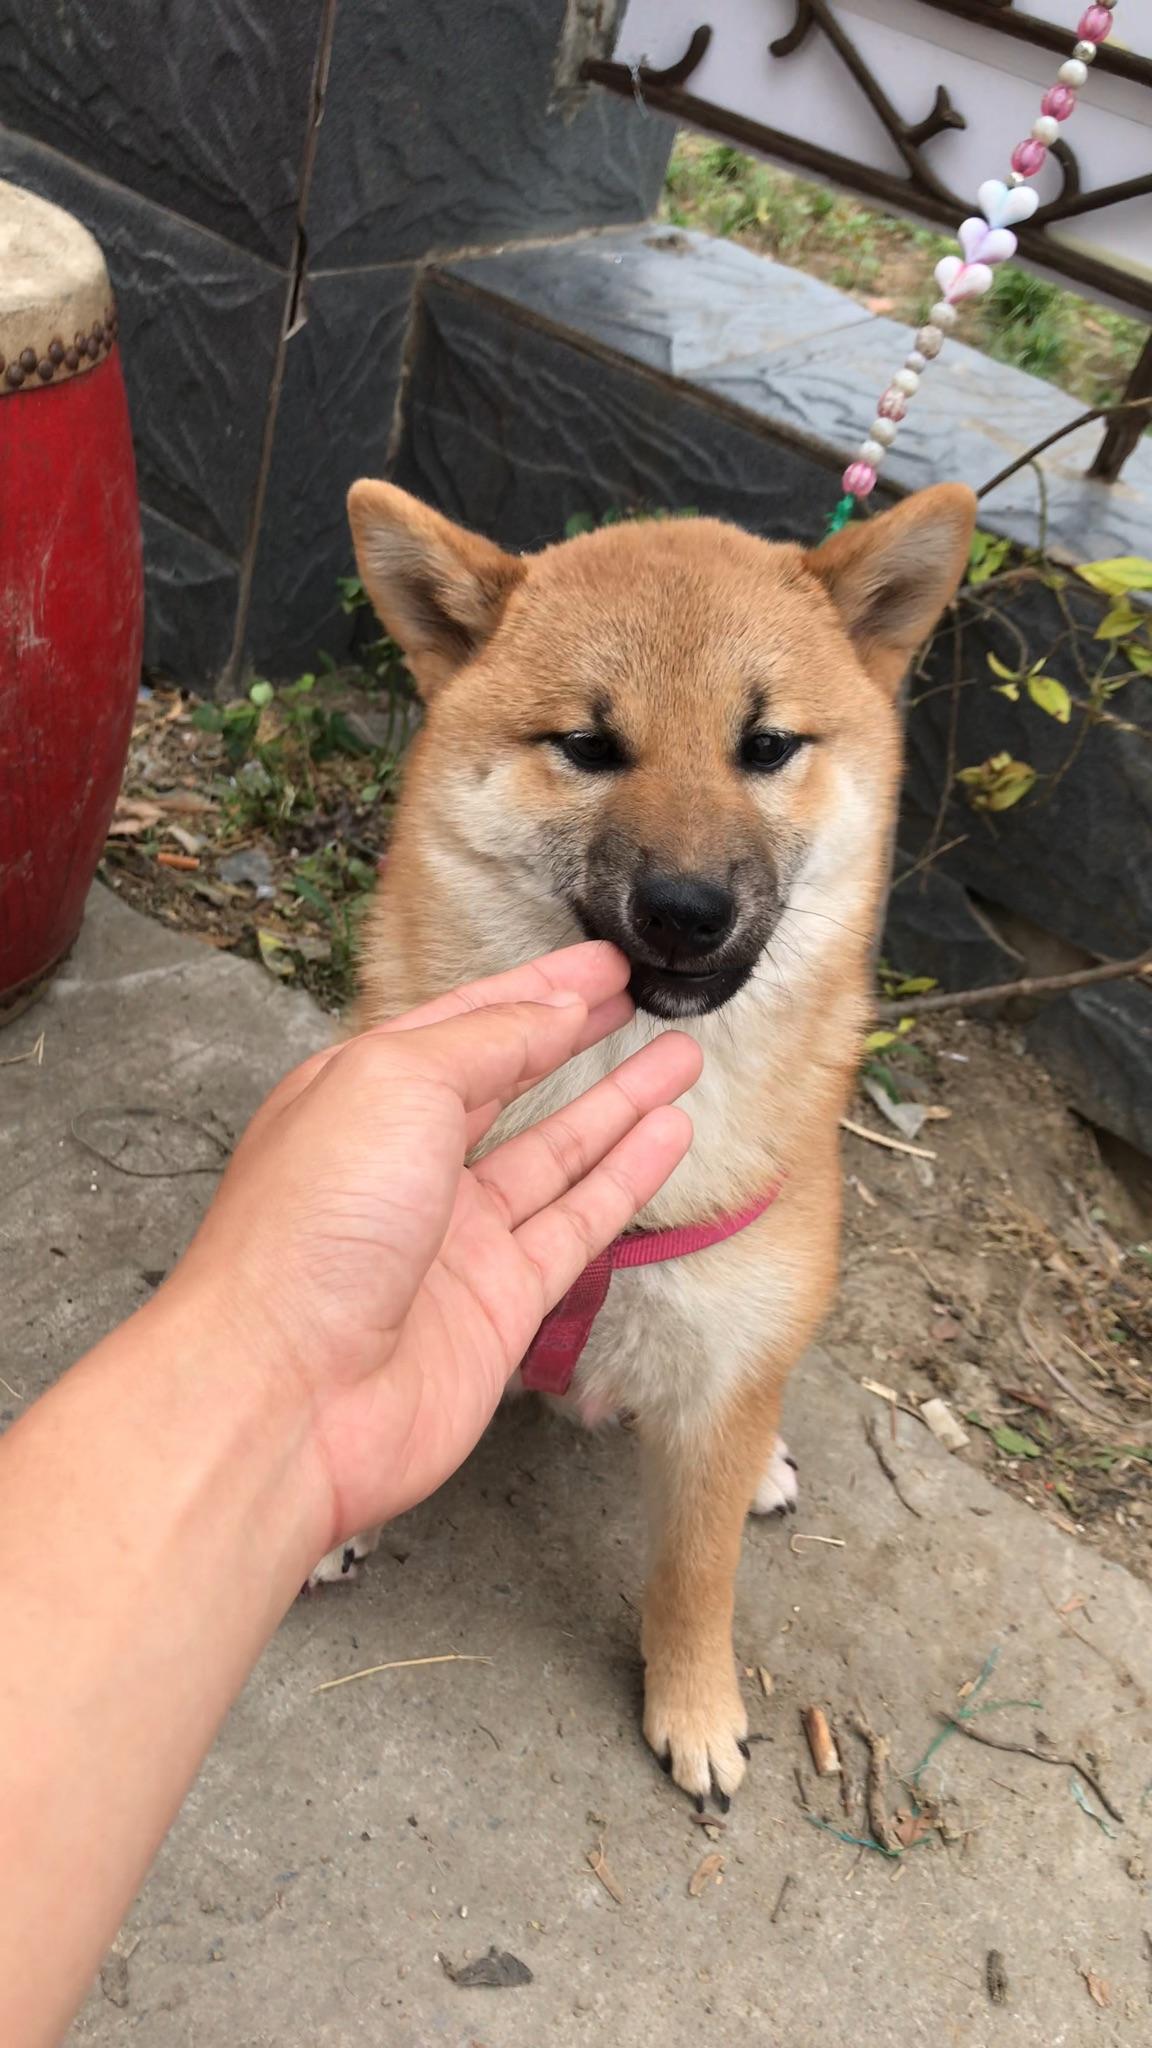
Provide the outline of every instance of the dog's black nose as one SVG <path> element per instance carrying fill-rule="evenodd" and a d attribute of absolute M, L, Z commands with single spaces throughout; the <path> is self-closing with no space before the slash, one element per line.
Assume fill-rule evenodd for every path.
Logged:
<path fill-rule="evenodd" d="M 638 936 L 649 947 L 671 962 L 682 956 L 703 956 L 716 950 L 730 934 L 736 920 L 736 902 L 733 891 L 702 876 L 685 873 L 653 873 L 637 883 L 632 900 L 632 920 Z"/>

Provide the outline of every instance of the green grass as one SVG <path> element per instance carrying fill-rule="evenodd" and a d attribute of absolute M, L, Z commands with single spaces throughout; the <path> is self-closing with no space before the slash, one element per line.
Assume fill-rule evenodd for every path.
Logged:
<path fill-rule="evenodd" d="M 931 274 L 940 256 L 956 250 L 953 238 L 870 210 L 856 200 L 771 167 L 729 145 L 686 132 L 677 138 L 665 184 L 663 217 L 674 224 L 737 240 L 849 292 L 878 312 L 908 324 L 920 321 L 936 295 Z M 1146 336 L 1145 326 L 1010 265 L 999 270 L 988 298 L 967 309 L 961 331 L 964 341 L 996 358 L 1052 382 L 1089 405 L 1114 403 L 1121 397 Z"/>

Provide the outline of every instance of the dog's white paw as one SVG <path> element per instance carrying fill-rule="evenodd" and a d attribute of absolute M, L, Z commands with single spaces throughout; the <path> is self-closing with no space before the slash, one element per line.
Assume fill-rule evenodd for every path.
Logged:
<path fill-rule="evenodd" d="M 378 1547 L 381 1531 L 377 1528 L 357 1535 L 344 1544 L 333 1549 L 324 1556 L 310 1574 L 306 1584 L 309 1590 L 322 1584 L 343 1581 L 350 1582 L 356 1578 L 358 1561 L 372 1553 Z"/>
<path fill-rule="evenodd" d="M 782 1515 L 796 1511 L 798 1496 L 798 1481 L 796 1464 L 782 1438 L 777 1438 L 772 1454 L 753 1499 L 751 1512 L 758 1515 Z"/>

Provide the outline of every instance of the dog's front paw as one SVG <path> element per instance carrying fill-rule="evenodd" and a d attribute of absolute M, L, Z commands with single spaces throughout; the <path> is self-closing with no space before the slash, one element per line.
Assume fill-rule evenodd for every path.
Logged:
<path fill-rule="evenodd" d="M 777 1438 L 773 1451 L 753 1499 L 751 1512 L 760 1516 L 779 1515 L 795 1512 L 798 1498 L 798 1468 L 782 1438 Z"/>
<path fill-rule="evenodd" d="M 357 1576 L 357 1563 L 376 1549 L 380 1539 L 380 1530 L 377 1528 L 357 1535 L 344 1544 L 336 1547 L 324 1556 L 310 1574 L 306 1583 L 306 1590 L 311 1590 L 322 1584 L 354 1580 Z"/>
<path fill-rule="evenodd" d="M 695 1665 L 671 1674 L 650 1663 L 645 1682 L 644 1734 L 649 1744 L 677 1784 L 702 1802 L 712 1788 L 723 1812 L 746 1774 L 748 1721 L 732 1663 L 727 1657 L 713 1665 Z"/>

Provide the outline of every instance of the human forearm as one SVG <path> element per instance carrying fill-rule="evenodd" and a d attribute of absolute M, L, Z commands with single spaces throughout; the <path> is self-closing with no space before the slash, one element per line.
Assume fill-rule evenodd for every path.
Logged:
<path fill-rule="evenodd" d="M 0 1832 L 11 1882 L 0 1918 L 0 2038 L 8 2048 L 39 2048 L 58 2039 L 129 1903 L 227 1708 L 332 1532 L 326 1487 L 309 1450 L 309 1410 L 293 1379 L 257 1364 L 227 1322 L 215 1328 L 175 1285 L 89 1355 L 0 1444 Z"/>

